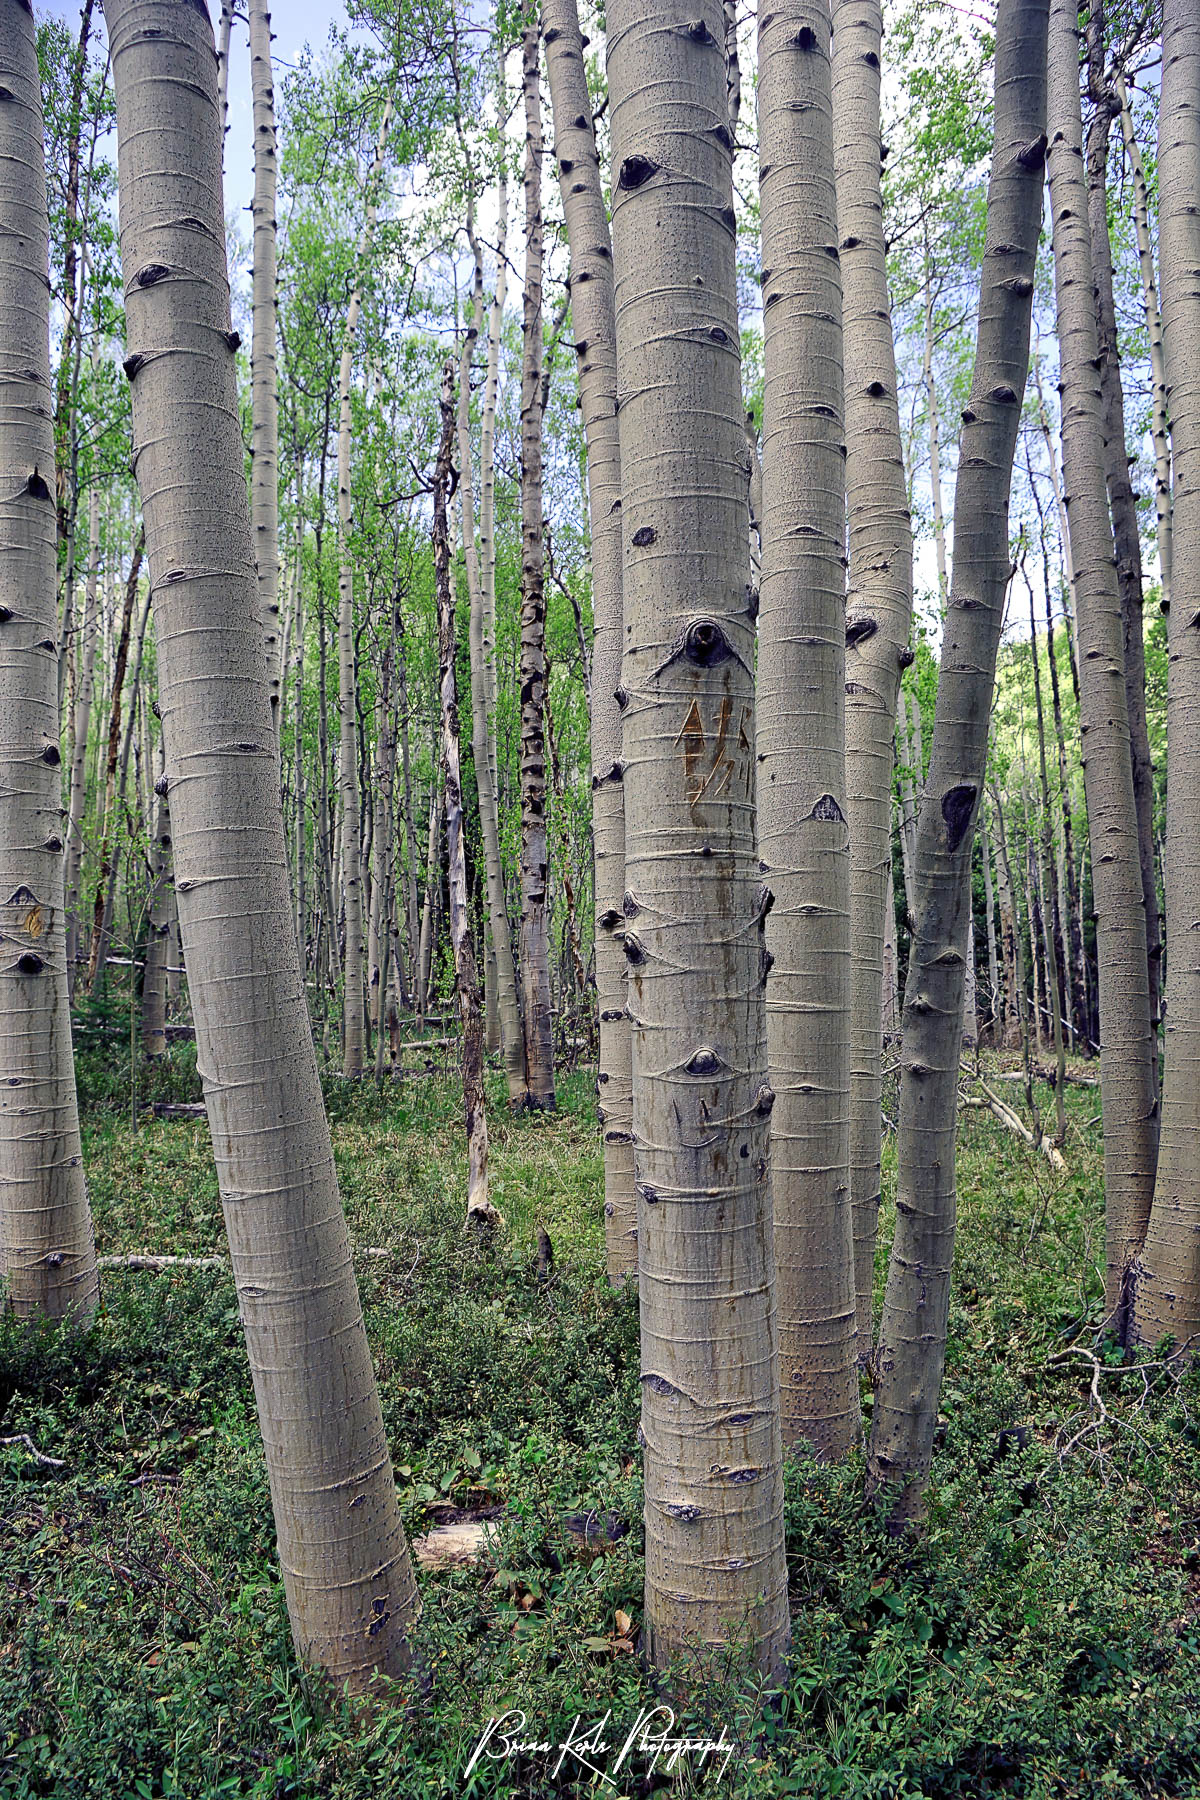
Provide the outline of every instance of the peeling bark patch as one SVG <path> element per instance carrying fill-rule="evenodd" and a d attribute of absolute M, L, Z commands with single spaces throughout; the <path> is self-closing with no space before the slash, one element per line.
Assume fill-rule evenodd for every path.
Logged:
<path fill-rule="evenodd" d="M 942 815 L 946 826 L 947 848 L 952 854 L 959 847 L 969 827 L 972 818 L 978 790 L 974 784 L 963 784 L 950 789 L 943 797 L 941 807 Z"/>

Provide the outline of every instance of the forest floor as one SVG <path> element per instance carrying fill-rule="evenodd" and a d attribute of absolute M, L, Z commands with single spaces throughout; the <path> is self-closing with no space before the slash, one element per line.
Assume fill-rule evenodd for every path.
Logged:
<path fill-rule="evenodd" d="M 678 1714 L 677 1728 L 732 1743 L 734 1754 L 667 1764 L 617 1752 L 643 1708 L 664 1703 L 635 1654 L 642 1588 L 636 1306 L 604 1283 L 600 1162 L 590 1078 L 564 1076 L 558 1117 L 509 1122 L 493 1087 L 493 1196 L 508 1224 L 490 1249 L 465 1235 L 460 1100 L 450 1076 L 328 1093 L 335 1147 L 407 1527 L 420 1534 L 455 1505 L 496 1509 L 497 1546 L 481 1565 L 422 1573 L 425 1691 L 382 1701 L 366 1720 L 317 1692 L 291 1653 L 246 1360 L 231 1279 L 225 1269 L 107 1270 L 97 1324 L 77 1342 L 0 1325 L 0 1436 L 16 1440 L 0 1450 L 0 1794 L 124 1800 L 209 1796 L 300 1797 L 647 1794 L 906 1796 L 1200 1795 L 1200 1375 L 1169 1363 L 1131 1371 L 1101 1333 L 1102 1205 L 1098 1090 L 1072 1086 L 1065 1175 L 982 1112 L 961 1116 L 959 1228 L 943 1412 L 927 1535 L 917 1544 L 893 1542 L 862 1497 L 862 1461 L 832 1471 L 794 1462 L 786 1482 L 795 1650 L 787 1689 L 769 1702 L 714 1675 Z M 225 1246 L 205 1121 L 147 1118 L 134 1136 L 120 1072 L 97 1052 L 80 1058 L 87 1163 L 101 1254 L 219 1255 Z M 489 1717 L 524 1711 L 524 1736 L 560 1746 L 575 1721 L 607 1720 L 604 1755 L 540 1754 L 467 1764 Z M 195 1098 L 194 1053 L 182 1048 L 152 1080 L 151 1097 Z M 602 1545 L 581 1551 L 572 1516 L 596 1509 Z M 534 1266 L 537 1227 L 550 1231 L 556 1262 L 548 1280 Z"/>

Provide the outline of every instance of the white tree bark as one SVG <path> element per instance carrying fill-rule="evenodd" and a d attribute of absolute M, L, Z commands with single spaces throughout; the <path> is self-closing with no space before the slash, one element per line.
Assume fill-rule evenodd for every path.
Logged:
<path fill-rule="evenodd" d="M 1200 887 L 1200 505 L 1200 135 L 1200 19 L 1189 0 L 1165 0 L 1158 170 L 1165 372 L 1170 411 L 1175 490 L 1173 533 L 1174 598 L 1168 617 L 1168 790 L 1165 859 L 1167 939 L 1166 1051 L 1157 1182 L 1135 1290 L 1135 1337 L 1148 1345 L 1169 1334 L 1182 1344 L 1200 1332 L 1200 931 L 1196 928 Z"/>
<path fill-rule="evenodd" d="M 260 607 L 268 656 L 269 689 L 277 735 L 281 727 L 281 689 L 283 669 L 279 652 L 278 423 L 276 340 L 276 148 L 270 18 L 266 0 L 248 0 L 254 133 L 253 250 L 251 394 L 252 398 L 252 458 L 251 513 Z"/>
<path fill-rule="evenodd" d="M 623 663 L 626 858 L 625 937 L 632 1030 L 646 1512 L 646 1629 L 648 1654 L 657 1666 L 736 1643 L 763 1670 L 778 1668 L 788 1639 L 768 1135 L 772 1095 L 766 1079 L 763 920 L 770 901 L 759 876 L 755 842 L 754 629 L 746 525 L 746 450 L 740 377 L 733 203 L 722 4 L 704 0 L 694 18 L 665 0 L 613 0 L 608 16 L 625 617 L 630 624 Z"/>
<path fill-rule="evenodd" d="M 1050 175 L 1062 406 L 1063 479 L 1073 556 L 1079 645 L 1080 723 L 1092 866 L 1102 1044 L 1101 1087 L 1104 1127 L 1106 1238 L 1106 1306 L 1122 1335 L 1128 1327 L 1130 1265 L 1141 1249 L 1153 1194 L 1157 1131 L 1153 1032 L 1150 1019 L 1145 912 L 1125 689 L 1124 633 L 1102 452 L 1104 438 L 1091 239 L 1081 125 L 1077 17 L 1070 0 L 1053 0 L 1050 39 Z"/>
<path fill-rule="evenodd" d="M 60 781 L 53 411 L 49 346 L 48 226 L 41 95 L 33 14 L 23 0 L 0 0 L 0 170 L 0 502 L 0 1273 L 6 1280 L 8 1302 L 19 1316 L 86 1321 L 99 1299 L 96 1257 L 83 1170 L 68 1008 L 62 811 Z"/>
<path fill-rule="evenodd" d="M 846 821 L 843 370 L 831 97 L 829 13 L 826 0 L 783 0 L 758 15 L 758 104 L 764 334 L 761 599 L 758 626 L 758 777 L 760 866 L 775 899 L 766 924 L 769 1077 L 776 1096 L 770 1121 L 784 1445 L 805 1443 L 827 1460 L 846 1456 L 859 1437 L 860 1405 L 855 1350 L 855 1269 L 849 1176 L 850 1024 L 850 840 Z M 882 1039 L 882 972 L 875 1035 Z"/>
<path fill-rule="evenodd" d="M 338 1192 L 290 907 L 287 856 L 246 490 L 231 336 L 221 180 L 221 137 L 212 31 L 202 9 L 165 0 L 109 0 L 106 8 L 116 90 L 121 231 L 135 466 L 144 508 L 157 628 L 159 693 L 167 752 L 178 902 L 205 1098 L 264 1446 L 292 1629 L 299 1656 L 357 1692 L 376 1670 L 402 1670 L 417 1602 Z"/>
<path fill-rule="evenodd" d="M 548 79 L 554 118 L 556 163 L 570 247 L 572 321 L 587 452 L 594 633 L 591 683 L 591 730 L 596 980 L 599 1016 L 599 1090 L 604 1149 L 607 1264 L 610 1281 L 616 1286 L 636 1274 L 637 1218 L 633 1165 L 631 1059 L 626 966 L 623 947 L 624 817 L 621 710 L 618 698 L 623 640 L 623 597 L 621 555 L 621 484 L 612 256 L 576 0 L 544 0 L 543 13 Z"/>

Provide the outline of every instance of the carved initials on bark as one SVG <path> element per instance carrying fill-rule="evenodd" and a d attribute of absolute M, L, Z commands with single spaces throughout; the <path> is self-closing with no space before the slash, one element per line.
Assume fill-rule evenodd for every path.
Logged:
<path fill-rule="evenodd" d="M 747 730 L 751 715 L 750 706 L 743 706 L 733 755 L 729 753 L 730 725 L 733 707 L 731 697 L 727 694 L 720 698 L 717 717 L 715 741 L 710 750 L 704 729 L 700 700 L 693 699 L 675 744 L 683 746 L 685 782 L 693 822 L 698 823 L 697 808 L 704 799 L 715 800 L 728 792 L 735 772 L 745 775 L 750 748 Z"/>

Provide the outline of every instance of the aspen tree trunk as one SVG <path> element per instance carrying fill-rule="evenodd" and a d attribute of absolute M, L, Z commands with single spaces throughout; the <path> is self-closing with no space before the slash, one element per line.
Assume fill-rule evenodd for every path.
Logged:
<path fill-rule="evenodd" d="M 266 0 L 248 0 L 254 139 L 253 248 L 251 396 L 252 400 L 252 458 L 251 513 L 260 607 L 268 656 L 269 692 L 278 734 L 281 726 L 281 688 L 283 669 L 279 653 L 278 420 L 276 341 L 276 148 L 270 18 Z"/>
<path fill-rule="evenodd" d="M 1147 726 L 1142 563 L 1136 503 L 1130 480 L 1113 285 L 1112 255 L 1108 229 L 1107 188 L 1108 141 L 1115 102 L 1103 97 L 1094 111 L 1086 142 L 1090 231 L 1099 351 L 1103 458 L 1115 546 L 1118 587 L 1122 612 L 1125 684 L 1146 933 L 1151 1027 L 1155 1040 L 1154 1072 L 1157 1096 L 1157 1034 L 1160 1006 L 1162 947 L 1155 857 L 1153 771 Z"/>
<path fill-rule="evenodd" d="M 894 898 L 890 888 L 885 898 L 884 919 L 883 1006 L 882 1014 L 884 1045 L 897 1043 L 900 1031 L 900 1002 L 898 972 L 898 955 Z"/>
<path fill-rule="evenodd" d="M 542 138 L 538 11 L 531 3 L 523 35 L 523 79 L 526 129 L 524 186 L 526 259 L 523 307 L 524 342 L 521 409 L 522 580 L 520 676 L 521 743 L 521 974 L 528 1106 L 536 1110 L 554 1109 L 555 1097 L 549 955 L 548 859 L 546 821 L 544 548 L 542 514 L 543 316 L 543 233 L 541 187 Z"/>
<path fill-rule="evenodd" d="M 113 666 L 111 705 L 103 793 L 103 829 L 100 853 L 100 863 L 93 905 L 93 920 L 87 971 L 88 993 L 94 994 L 105 967 L 110 894 L 119 854 L 116 844 L 117 770 L 124 760 L 121 755 L 121 731 L 123 696 L 133 615 L 145 543 L 144 527 L 136 543 L 126 584 L 119 633 Z M 136 697 L 136 686 L 131 690 L 126 745 L 130 742 Z"/>
<path fill-rule="evenodd" d="M 948 599 L 949 585 L 944 510 L 941 479 L 940 419 L 933 368 L 933 302 L 927 238 L 926 236 L 925 267 L 923 382 L 926 390 L 928 414 L 931 503 L 940 601 L 944 609 Z"/>
<path fill-rule="evenodd" d="M 0 0 L 0 85 L 8 96 L 0 111 L 0 345 L 0 668 L 0 1124 L 0 1273 L 6 1281 L 8 1303 L 19 1317 L 86 1322 L 98 1300 L 97 1266 L 83 1169 L 69 1022 L 59 736 L 54 455 L 49 345 L 48 228 L 41 94 L 33 14 L 23 0 Z"/>
<path fill-rule="evenodd" d="M 486 877 L 487 909 L 501 1041 L 510 1107 L 520 1111 L 527 1099 L 525 1050 L 504 888 L 489 720 L 489 685 L 485 650 L 484 597 L 475 531 L 474 494 L 469 405 L 473 349 L 481 328 L 483 313 L 483 259 L 475 225 L 474 191 L 467 199 L 467 230 L 474 257 L 474 282 L 471 317 L 466 330 L 459 369 L 458 414 L 459 493 L 462 507 L 464 559 L 468 578 L 472 740 Z"/>
<path fill-rule="evenodd" d="M 737 0 L 723 0 L 727 81 L 727 95 L 729 128 L 736 148 L 737 132 L 740 115 L 742 85 L 738 39 Z"/>
<path fill-rule="evenodd" d="M 1137 1279 L 1134 1326 L 1136 1340 L 1151 1344 L 1169 1333 L 1181 1345 L 1200 1331 L 1200 876 L 1200 568 L 1200 292 L 1196 277 L 1200 264 L 1200 20 L 1188 0 L 1165 0 L 1158 167 L 1164 346 L 1175 486 L 1173 563 L 1174 599 L 1168 618 L 1169 644 L 1168 711 L 1169 780 L 1165 856 L 1167 939 L 1166 1050 L 1161 1139 L 1154 1199 Z"/>
<path fill-rule="evenodd" d="M 348 304 L 339 368 L 338 495 L 339 541 L 338 681 L 340 717 L 338 781 L 343 871 L 341 890 L 345 913 L 343 1020 L 343 1073 L 356 1080 L 364 1074 L 365 1010 L 361 812 L 357 748 L 357 686 L 354 622 L 354 574 L 349 541 L 351 517 L 351 372 L 362 297 L 361 287 L 377 214 L 379 182 L 392 115 L 392 97 L 387 96 L 374 157 L 364 183 L 364 219 L 355 252 L 355 281 Z"/>
<path fill-rule="evenodd" d="M 859 1438 L 860 1408 L 855 1349 L 854 1243 L 849 1185 L 850 841 L 846 820 L 844 538 L 841 293 L 838 274 L 828 11 L 825 0 L 784 0 L 759 16 L 758 88 L 764 337 L 762 550 L 757 682 L 760 867 L 775 900 L 766 923 L 768 1067 L 776 1098 L 771 1117 L 771 1156 L 777 1271 L 782 1431 L 785 1448 L 802 1442 L 830 1461 L 847 1455 Z M 880 984 L 874 1037 L 882 1045 L 884 895 L 879 895 Z"/>
<path fill-rule="evenodd" d="M 77 278 L 81 260 L 86 280 L 86 208 L 80 233 L 79 201 L 83 87 L 86 75 L 94 0 L 83 0 L 78 44 L 72 60 L 65 199 L 62 303 L 64 315 L 54 416 L 56 483 L 59 537 L 73 541 L 76 495 L 72 478 L 76 470 L 75 421 L 75 391 L 78 387 L 84 283 Z M 73 555 L 67 555 L 68 580 L 73 576 Z M 83 257 L 78 256 L 82 237 Z"/>
<path fill-rule="evenodd" d="M 1153 1190 L 1157 1132 L 1153 1034 L 1149 1006 L 1145 920 L 1125 690 L 1124 634 L 1102 460 L 1103 422 L 1079 88 L 1079 42 L 1073 0 L 1053 0 L 1050 52 L 1050 175 L 1061 382 L 1063 469 L 1075 574 L 1083 760 L 1092 856 L 1101 1027 L 1106 1217 L 1106 1306 L 1123 1338 L 1128 1326 L 1129 1270 L 1144 1238 Z"/>
<path fill-rule="evenodd" d="M 121 232 L 135 461 L 155 582 L 159 690 L 168 762 L 177 891 L 197 1044 L 233 1268 L 260 1420 L 293 1637 L 300 1657 L 359 1692 L 377 1671 L 402 1671 L 417 1603 L 337 1186 L 290 909 L 287 860 L 238 414 L 225 253 L 220 123 L 211 27 L 201 9 L 160 0 L 109 0 L 106 9 L 116 88 Z"/>
<path fill-rule="evenodd" d="M 497 815 L 497 833 L 501 795 L 496 746 L 496 715 L 497 693 L 496 643 L 495 426 L 499 380 L 499 363 L 507 286 L 507 240 L 508 194 L 506 162 L 501 154 L 498 172 L 495 281 L 489 313 L 486 371 L 480 431 L 480 571 L 482 602 L 482 663 L 487 695 L 488 747 L 492 789 Z M 497 100 L 498 118 L 507 122 L 508 111 L 505 75 L 505 51 L 500 49 Z M 505 894 L 501 879 L 501 899 Z"/>
<path fill-rule="evenodd" d="M 1052 1012 L 1052 1037 L 1059 1077 L 1056 1088 L 1059 1116 L 1058 1138 L 1061 1143 L 1065 1127 L 1061 1112 L 1065 1082 L 1065 1053 L 1063 1035 L 1062 997 L 1064 990 L 1061 975 L 1064 935 L 1057 890 L 1052 879 L 1053 867 L 1052 817 L 1038 643 L 1038 634 L 1033 586 L 1026 576 L 1029 598 L 1032 665 L 1033 669 L 1042 810 L 1039 834 L 1039 875 L 1044 868 L 1043 916 L 1046 920 L 1046 894 L 1049 898 L 1049 921 L 1046 933 L 1047 986 Z"/>
<path fill-rule="evenodd" d="M 160 767 L 155 789 L 158 799 L 154 838 L 153 886 L 143 976 L 141 1027 L 143 1051 L 147 1059 L 158 1060 L 165 1056 L 167 1048 L 166 1033 L 167 962 L 169 950 L 170 918 L 168 897 L 171 885 L 170 862 L 170 818 L 165 771 L 165 746 L 160 738 Z"/>
<path fill-rule="evenodd" d="M 906 912 L 911 918 L 914 905 L 913 887 L 916 831 L 916 803 L 912 776 L 913 772 L 905 697 L 902 684 L 897 685 L 897 709 L 898 753 L 901 800 L 900 823 L 901 858 Z M 918 770 L 918 786 L 921 777 Z"/>
<path fill-rule="evenodd" d="M 1001 1023 L 1003 1014 L 1005 985 L 1002 965 L 998 957 L 995 924 L 995 900 L 992 870 L 992 854 L 986 808 L 980 816 L 981 849 L 984 876 L 989 977 L 991 996 L 992 1043 L 997 1045 L 1001 1036 Z"/>
<path fill-rule="evenodd" d="M 463 831 L 455 654 L 455 604 L 452 586 L 447 504 L 455 435 L 455 364 L 449 357 L 444 365 L 441 404 L 441 432 L 435 471 L 433 532 L 438 628 L 441 734 L 449 872 L 450 926 L 462 1031 L 462 1079 L 469 1161 L 467 1220 L 479 1229 L 503 1223 L 488 1197 L 488 1139 L 484 1094 L 484 1035 L 468 900 Z"/>
<path fill-rule="evenodd" d="M 68 801 L 66 872 L 66 949 L 69 992 L 73 990 L 81 936 L 79 911 L 83 847 L 83 822 L 86 799 L 86 772 L 88 739 L 94 693 L 94 667 L 98 628 L 97 607 L 100 527 L 99 486 L 94 482 L 89 498 L 89 533 L 88 566 L 81 640 L 77 648 L 77 677 L 73 715 L 73 738 Z"/>
<path fill-rule="evenodd" d="M 882 991 L 883 907 L 891 866 L 891 799 L 897 695 L 901 671 L 908 661 L 912 606 L 911 526 L 901 440 L 882 216 L 880 122 L 882 10 L 877 0 L 835 0 L 833 7 L 833 105 L 837 214 L 846 354 L 845 423 L 849 583 L 846 618 L 846 791 L 851 853 L 850 1181 L 855 1251 L 858 1355 L 865 1358 L 871 1347 L 874 1250 L 881 1191 Z"/>
<path fill-rule="evenodd" d="M 1042 207 L 1045 130 L 1047 0 L 1001 0 L 997 18 L 994 133 L 974 372 L 961 441 L 954 514 L 954 565 L 943 641 L 930 768 L 918 818 L 917 903 L 905 996 L 898 1143 L 897 1220 L 875 1362 L 876 1397 L 868 1458 L 869 1486 L 892 1488 L 892 1526 L 920 1519 L 930 1467 L 943 1368 L 956 1209 L 955 1148 L 959 1046 L 970 913 L 970 872 L 975 823 L 984 779 L 992 691 L 1009 573 L 1008 502 L 1016 437 L 1028 371 L 1033 278 Z"/>
<path fill-rule="evenodd" d="M 631 1048 L 623 935 L 624 816 L 621 709 L 618 701 L 623 643 L 621 488 L 612 250 L 599 167 L 576 0 L 542 0 L 547 69 L 555 132 L 554 151 L 570 247 L 571 315 L 586 443 L 594 632 L 591 680 L 591 734 L 596 980 L 599 1020 L 599 1090 L 604 1149 L 607 1269 L 614 1287 L 634 1275 L 637 1264 L 637 1217 L 632 1136 Z"/>
<path fill-rule="evenodd" d="M 1136 136 L 1123 78 L 1119 74 L 1115 81 L 1124 146 L 1133 179 L 1133 210 L 1140 276 L 1152 372 L 1152 440 L 1154 445 L 1157 536 L 1163 604 L 1170 608 L 1173 532 L 1171 480 L 1171 457 L 1161 315 L 1156 288 L 1149 219 L 1149 199 L 1142 158 Z"/>
<path fill-rule="evenodd" d="M 646 1507 L 646 1645 L 656 1666 L 738 1645 L 762 1670 L 778 1670 L 788 1641 L 770 1181 L 762 926 L 770 898 L 760 881 L 755 844 L 754 603 L 748 592 L 745 455 L 722 5 L 708 0 L 690 23 L 669 0 L 614 0 L 607 10 L 625 613 L 631 625 L 623 661 L 626 861 L 625 951 L 630 973 Z"/>

